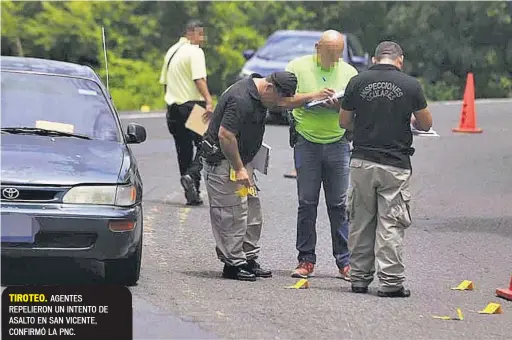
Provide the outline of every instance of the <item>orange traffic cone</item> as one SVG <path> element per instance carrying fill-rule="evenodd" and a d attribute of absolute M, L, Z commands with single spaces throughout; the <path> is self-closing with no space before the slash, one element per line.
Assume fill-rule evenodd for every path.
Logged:
<path fill-rule="evenodd" d="M 502 298 L 512 301 L 512 274 L 509 285 L 509 288 L 497 289 L 496 290 L 496 295 Z"/>
<path fill-rule="evenodd" d="M 463 104 L 458 128 L 452 128 L 452 132 L 473 133 L 480 133 L 484 130 L 476 127 L 475 97 L 474 80 L 473 73 L 468 73 L 463 101 Z"/>

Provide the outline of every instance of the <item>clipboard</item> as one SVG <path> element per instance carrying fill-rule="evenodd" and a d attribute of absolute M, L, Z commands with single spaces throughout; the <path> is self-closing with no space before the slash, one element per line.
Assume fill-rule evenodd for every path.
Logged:
<path fill-rule="evenodd" d="M 204 108 L 196 104 L 195 104 L 184 126 L 192 131 L 193 131 L 202 136 L 204 135 L 208 128 L 209 122 L 204 123 L 203 115 L 206 111 Z"/>
<path fill-rule="evenodd" d="M 413 135 L 413 136 L 436 137 L 440 137 L 440 136 L 434 129 L 430 128 L 429 131 L 423 131 L 415 129 L 411 124 L 411 131 Z"/>
<path fill-rule="evenodd" d="M 322 100 L 317 100 L 309 102 L 305 104 L 305 108 L 307 109 L 322 105 L 328 102 L 329 100 L 330 99 L 326 99 Z M 335 98 L 339 99 L 343 98 L 345 90 L 342 90 L 338 92 L 332 97 L 330 98 Z"/>

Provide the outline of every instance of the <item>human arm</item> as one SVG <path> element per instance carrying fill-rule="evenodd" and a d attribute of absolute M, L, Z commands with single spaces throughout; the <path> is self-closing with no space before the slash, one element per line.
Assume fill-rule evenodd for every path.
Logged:
<path fill-rule="evenodd" d="M 414 107 L 413 111 L 413 115 L 411 118 L 411 125 L 418 130 L 425 131 L 429 131 L 432 126 L 432 116 L 430 111 L 427 105 L 427 102 L 420 84 L 417 82 L 417 87 L 414 95 L 413 102 Z"/>
<path fill-rule="evenodd" d="M 206 106 L 205 119 L 210 117 L 213 112 L 213 102 L 212 97 L 209 91 L 206 79 L 207 75 L 205 57 L 204 53 L 202 49 L 198 48 L 191 56 L 191 63 L 190 63 L 192 78 L 199 92 L 206 101 Z"/>
<path fill-rule="evenodd" d="M 301 93 L 302 84 L 301 83 L 300 68 L 297 68 L 295 64 L 297 61 L 293 60 L 286 66 L 285 70 L 294 74 L 297 78 L 297 89 L 296 94 L 292 97 L 282 98 L 280 101 L 279 106 L 288 109 L 292 109 L 297 108 L 303 106 L 307 103 L 314 100 L 321 100 L 326 99 L 334 95 L 335 91 L 332 89 L 325 89 L 318 91 L 305 93 Z"/>
<path fill-rule="evenodd" d="M 287 109 L 292 109 L 297 108 L 303 106 L 307 103 L 314 100 L 322 100 L 326 99 L 335 95 L 335 90 L 326 88 L 320 91 L 307 93 L 296 93 L 293 97 L 289 97 L 283 98 L 279 104 L 279 106 L 283 107 Z"/>
<path fill-rule="evenodd" d="M 340 116 L 339 121 L 340 127 L 346 130 L 350 131 L 354 131 L 354 111 L 356 108 L 356 103 L 355 88 L 354 90 L 356 80 L 353 76 L 349 82 L 345 90 L 344 96 L 341 102 Z"/>
<path fill-rule="evenodd" d="M 218 134 L 220 147 L 224 155 L 229 162 L 235 172 L 237 181 L 241 184 L 247 187 L 251 187 L 251 184 L 248 173 L 244 166 L 239 153 L 238 143 L 236 137 L 240 129 L 243 119 L 242 113 L 237 110 L 237 105 L 235 100 L 231 100 L 226 103 L 226 105 Z"/>

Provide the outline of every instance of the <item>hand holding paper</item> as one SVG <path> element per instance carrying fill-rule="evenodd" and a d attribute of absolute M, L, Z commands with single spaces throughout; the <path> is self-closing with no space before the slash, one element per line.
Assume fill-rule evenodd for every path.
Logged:
<path fill-rule="evenodd" d="M 209 115 L 207 110 L 200 106 L 196 104 L 194 107 L 187 120 L 185 126 L 189 129 L 197 133 L 202 136 L 206 131 L 208 127 L 209 123 Z M 206 116 L 208 119 L 205 119 Z"/>

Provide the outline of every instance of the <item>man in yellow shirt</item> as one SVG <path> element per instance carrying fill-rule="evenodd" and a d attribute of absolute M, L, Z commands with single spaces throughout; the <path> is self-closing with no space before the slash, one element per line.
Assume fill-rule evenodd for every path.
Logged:
<path fill-rule="evenodd" d="M 188 205 L 199 205 L 203 203 L 200 197 L 201 164 L 200 155 L 200 148 L 202 136 L 186 128 L 185 123 L 196 103 L 206 109 L 207 120 L 213 111 L 213 105 L 212 98 L 208 90 L 206 65 L 204 52 L 201 47 L 205 40 L 204 27 L 201 22 L 193 21 L 187 25 L 185 36 L 180 38 L 178 42 L 169 48 L 165 56 L 160 78 L 160 83 L 164 85 L 165 100 L 167 104 L 167 125 L 170 133 L 174 137 L 181 178 L 181 183 L 184 189 Z M 194 156 L 194 144 L 197 150 Z"/>
<path fill-rule="evenodd" d="M 320 189 L 323 184 L 327 208 L 331 226 L 333 254 L 341 277 L 349 280 L 348 219 L 346 201 L 346 192 L 348 188 L 350 147 L 345 132 L 339 125 L 339 103 L 334 94 L 344 90 L 351 78 L 357 74 L 357 70 L 341 58 L 344 48 L 344 37 L 339 31 L 325 31 L 316 46 L 317 54 L 296 58 L 289 63 L 286 70 L 295 74 L 298 80 L 297 94 L 283 105 L 289 109 L 293 109 L 293 118 L 297 135 L 294 147 L 295 168 L 297 173 L 297 182 L 299 206 L 298 210 L 296 247 L 298 251 L 298 265 L 291 277 L 308 278 L 313 272 L 316 261 L 316 223 Z M 305 104 L 314 100 L 319 100 L 332 98 L 327 105 L 306 109 Z"/>

